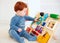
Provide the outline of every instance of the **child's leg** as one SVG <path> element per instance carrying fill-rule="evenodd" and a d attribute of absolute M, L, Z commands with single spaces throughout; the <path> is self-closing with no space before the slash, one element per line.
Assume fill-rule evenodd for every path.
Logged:
<path fill-rule="evenodd" d="M 36 40 L 36 36 L 32 36 L 24 30 L 23 32 L 23 36 L 29 40 L 30 41 L 35 41 Z"/>
<path fill-rule="evenodd" d="M 18 31 L 19 36 L 23 37 L 23 31 L 19 32 Z"/>
<path fill-rule="evenodd" d="M 10 30 L 9 32 L 10 36 L 16 40 L 20 43 L 24 43 L 24 39 L 18 35 L 18 33 L 14 30 Z"/>

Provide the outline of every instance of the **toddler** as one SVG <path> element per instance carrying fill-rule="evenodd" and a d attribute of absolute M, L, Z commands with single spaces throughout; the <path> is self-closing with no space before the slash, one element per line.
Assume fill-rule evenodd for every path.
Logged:
<path fill-rule="evenodd" d="M 31 41 L 35 41 L 36 40 L 36 36 L 34 36 L 34 37 L 29 34 L 24 30 L 25 26 L 25 22 L 26 20 L 33 21 L 37 21 L 37 19 L 35 19 L 26 15 L 27 8 L 27 4 L 23 2 L 19 1 L 15 4 L 14 9 L 15 13 L 16 12 L 15 16 L 12 17 L 10 24 L 9 35 L 14 39 L 20 43 L 26 43 L 24 42 L 24 38 L 29 39 L 27 40 Z M 22 37 L 23 37 L 24 37 L 23 39 Z"/>

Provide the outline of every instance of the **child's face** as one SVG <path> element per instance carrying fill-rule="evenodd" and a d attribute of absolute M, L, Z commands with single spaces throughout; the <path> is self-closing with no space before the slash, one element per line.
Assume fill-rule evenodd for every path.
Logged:
<path fill-rule="evenodd" d="M 24 8 L 21 12 L 19 9 L 16 13 L 17 13 L 17 15 L 21 16 L 25 16 L 27 9 L 28 8 Z"/>

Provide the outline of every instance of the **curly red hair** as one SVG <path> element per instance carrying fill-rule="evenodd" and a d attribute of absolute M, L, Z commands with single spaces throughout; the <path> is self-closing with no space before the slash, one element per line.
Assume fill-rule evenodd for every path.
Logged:
<path fill-rule="evenodd" d="M 19 10 L 21 11 L 25 8 L 27 8 L 27 4 L 23 2 L 19 1 L 15 4 L 14 9 L 15 12 Z"/>

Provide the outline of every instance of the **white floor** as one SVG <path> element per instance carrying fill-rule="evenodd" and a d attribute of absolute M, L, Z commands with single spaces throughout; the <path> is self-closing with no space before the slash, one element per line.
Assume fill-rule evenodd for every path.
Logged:
<path fill-rule="evenodd" d="M 0 25 L 0 43 L 19 43 L 17 42 L 13 39 L 9 37 L 8 31 L 9 29 L 9 24 L 3 24 L 5 23 L 1 24 Z M 60 43 L 59 41 L 55 40 L 52 38 L 49 43 Z M 35 41 L 29 41 L 26 39 L 25 38 L 25 43 L 38 43 Z"/>

